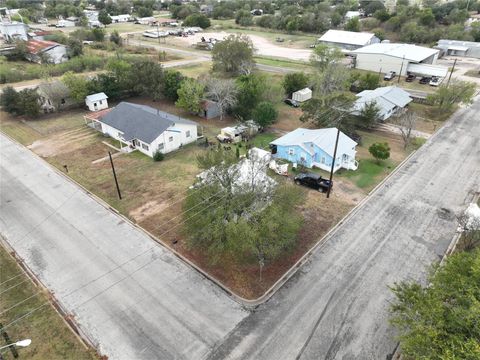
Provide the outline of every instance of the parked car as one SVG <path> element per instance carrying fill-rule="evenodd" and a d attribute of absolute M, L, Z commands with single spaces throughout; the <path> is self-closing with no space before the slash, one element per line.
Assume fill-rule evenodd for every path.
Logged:
<path fill-rule="evenodd" d="M 295 176 L 294 181 L 297 185 L 301 185 L 317 190 L 321 192 L 327 192 L 330 185 L 330 180 L 322 178 L 320 175 L 312 173 L 302 173 Z M 333 181 L 332 186 L 333 188 Z"/>
<path fill-rule="evenodd" d="M 432 78 L 429 83 L 430 86 L 436 86 L 436 87 L 440 85 L 443 79 L 440 77 L 435 76 L 433 77 Z"/>
<path fill-rule="evenodd" d="M 284 42 L 285 40 L 285 39 L 281 37 L 277 37 L 276 40 L 276 42 Z"/>
<path fill-rule="evenodd" d="M 284 103 L 290 106 L 297 108 L 301 105 L 295 100 L 287 98 L 287 99 L 284 100 Z"/>
<path fill-rule="evenodd" d="M 427 77 L 426 76 L 422 77 L 419 81 L 420 84 L 427 84 L 431 81 L 431 77 Z"/>
<path fill-rule="evenodd" d="M 395 71 L 391 71 L 387 73 L 386 73 L 384 77 L 385 82 L 386 81 L 389 81 L 395 78 L 396 74 L 396 72 Z"/>
<path fill-rule="evenodd" d="M 406 78 L 405 81 L 408 82 L 412 82 L 416 79 L 416 75 L 412 74 L 413 73 L 408 73 Z"/>

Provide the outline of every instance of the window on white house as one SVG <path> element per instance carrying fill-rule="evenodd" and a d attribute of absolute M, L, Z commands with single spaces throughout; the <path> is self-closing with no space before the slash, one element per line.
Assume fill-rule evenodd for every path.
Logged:
<path fill-rule="evenodd" d="M 295 149 L 291 148 L 288 150 L 288 154 L 290 155 L 294 155 L 294 150 Z"/>
<path fill-rule="evenodd" d="M 94 106 L 97 106 L 97 103 L 95 101 Z"/>
<path fill-rule="evenodd" d="M 147 151 L 149 150 L 149 146 L 145 144 L 142 143 L 142 148 Z"/>
<path fill-rule="evenodd" d="M 117 135 L 119 138 L 122 138 L 122 133 L 118 132 Z"/>
<path fill-rule="evenodd" d="M 170 136 L 169 138 L 169 142 L 173 142 L 173 136 Z"/>
<path fill-rule="evenodd" d="M 164 144 L 162 143 L 161 142 L 158 146 L 158 150 L 163 150 L 164 148 Z"/>
<path fill-rule="evenodd" d="M 99 104 L 102 104 L 102 100 L 101 101 L 100 99 Z"/>
<path fill-rule="evenodd" d="M 186 137 L 190 137 L 191 134 L 189 130 L 187 131 L 186 132 Z"/>

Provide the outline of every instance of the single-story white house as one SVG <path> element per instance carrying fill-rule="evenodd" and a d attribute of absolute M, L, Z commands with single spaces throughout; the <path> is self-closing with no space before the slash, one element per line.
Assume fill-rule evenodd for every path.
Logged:
<path fill-rule="evenodd" d="M 431 72 L 435 75 L 445 67 L 435 66 L 439 54 L 439 50 L 410 44 L 388 43 L 377 43 L 371 45 L 365 46 L 350 52 L 350 55 L 354 56 L 354 67 L 358 69 L 367 70 L 377 72 L 386 73 L 393 71 L 403 76 L 409 72 L 427 75 Z"/>
<path fill-rule="evenodd" d="M 47 62 L 57 64 L 64 62 L 68 60 L 67 50 L 66 46 L 52 41 L 38 40 L 29 40 L 26 44 L 27 48 L 27 52 L 26 56 L 27 60 L 38 63 Z"/>
<path fill-rule="evenodd" d="M 374 90 L 365 90 L 355 95 L 359 98 L 354 102 L 354 114 L 359 114 L 362 109 L 368 104 L 374 102 L 377 106 L 380 112 L 379 114 L 382 121 L 386 120 L 398 111 L 405 108 L 413 99 L 411 98 L 409 93 L 402 89 L 395 86 L 390 86 L 386 87 L 380 87 Z"/>
<path fill-rule="evenodd" d="M 112 109 L 106 109 L 86 115 L 85 120 L 88 125 L 120 142 L 122 150 L 128 152 L 137 150 L 151 157 L 158 151 L 164 154 L 177 150 L 184 145 L 197 141 L 197 123 L 153 108 L 148 106 L 124 102 L 122 102 Z"/>
<path fill-rule="evenodd" d="M 270 145 L 273 157 L 283 159 L 295 163 L 301 164 L 309 168 L 316 167 L 326 171 L 330 171 L 332 164 L 337 133 L 337 128 L 312 129 L 297 128 L 297 129 L 271 142 Z M 358 163 L 355 159 L 357 143 L 342 132 L 340 132 L 334 168 L 334 172 L 341 168 L 352 170 L 357 170 Z"/>
<path fill-rule="evenodd" d="M 117 15 L 111 16 L 112 23 L 121 23 L 130 21 L 132 19 L 131 15 L 127 14 L 119 14 L 121 15 Z"/>
<path fill-rule="evenodd" d="M 108 108 L 108 100 L 107 102 L 108 97 L 105 93 L 101 92 L 102 93 L 91 94 L 93 95 L 88 95 L 85 100 L 85 102 L 90 111 L 95 111 L 102 110 Z"/>
<path fill-rule="evenodd" d="M 380 39 L 376 37 L 373 33 L 361 32 L 355 32 L 339 30 L 329 30 L 318 39 L 318 43 L 325 44 L 331 46 L 335 46 L 345 50 L 353 50 L 372 44 L 379 43 Z"/>
<path fill-rule="evenodd" d="M 310 100 L 312 97 L 312 90 L 308 88 L 304 88 L 293 93 L 292 96 L 292 100 L 294 100 L 298 102 L 304 102 Z"/>
<path fill-rule="evenodd" d="M 137 22 L 140 24 L 145 25 L 152 25 L 157 23 L 157 19 L 156 21 L 155 17 L 144 17 L 142 18 L 137 18 L 136 21 Z"/>

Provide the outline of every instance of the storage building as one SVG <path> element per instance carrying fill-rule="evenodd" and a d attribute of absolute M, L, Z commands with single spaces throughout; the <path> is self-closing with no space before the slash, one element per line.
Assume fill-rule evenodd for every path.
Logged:
<path fill-rule="evenodd" d="M 383 73 L 394 71 L 402 76 L 409 72 L 415 73 L 419 75 L 425 75 L 440 76 L 438 73 L 446 74 L 447 68 L 435 65 L 439 54 L 439 50 L 409 44 L 387 43 L 377 43 L 360 48 L 350 52 L 354 59 L 354 67 L 358 69 L 366 70 Z"/>
<path fill-rule="evenodd" d="M 339 30 L 329 30 L 318 39 L 319 43 L 338 47 L 345 50 L 353 50 L 372 44 L 379 43 L 380 41 L 373 33 L 361 32 L 354 32 Z"/>

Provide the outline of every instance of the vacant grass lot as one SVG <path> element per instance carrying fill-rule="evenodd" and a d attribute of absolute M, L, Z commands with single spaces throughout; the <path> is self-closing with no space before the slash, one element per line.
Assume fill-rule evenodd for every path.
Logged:
<path fill-rule="evenodd" d="M 29 316 L 6 328 L 6 330 L 12 342 L 28 338 L 33 341 L 29 347 L 18 349 L 20 359 L 42 360 L 47 359 L 57 360 L 66 359 L 90 360 L 99 359 L 93 350 L 86 349 L 80 341 L 70 330 L 52 306 L 47 305 L 34 312 Z M 32 310 L 39 307 L 48 301 L 48 294 L 34 285 L 3 247 L 0 244 L 0 290 L 1 294 L 0 299 L 0 321 L 5 327 L 11 322 Z M 10 351 L 3 350 L 2 354 L 5 360 L 14 359 Z M 6 344 L 2 336 L 0 342 L 0 347 Z M 20 286 L 12 287 L 20 283 Z"/>

